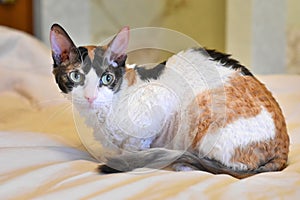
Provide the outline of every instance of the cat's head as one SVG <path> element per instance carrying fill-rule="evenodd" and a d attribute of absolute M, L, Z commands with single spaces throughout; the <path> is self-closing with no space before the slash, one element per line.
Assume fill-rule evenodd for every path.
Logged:
<path fill-rule="evenodd" d="M 127 27 L 122 28 L 116 36 L 105 46 L 85 46 L 77 47 L 64 29 L 59 24 L 55 24 L 51 26 L 50 36 L 50 40 L 54 64 L 53 65 L 53 72 L 56 82 L 63 93 L 70 95 L 74 101 L 80 102 L 83 104 L 94 104 L 98 102 L 111 101 L 113 94 L 117 92 L 120 88 L 125 70 L 125 62 L 127 56 L 125 52 L 127 48 L 129 40 L 129 28 Z"/>

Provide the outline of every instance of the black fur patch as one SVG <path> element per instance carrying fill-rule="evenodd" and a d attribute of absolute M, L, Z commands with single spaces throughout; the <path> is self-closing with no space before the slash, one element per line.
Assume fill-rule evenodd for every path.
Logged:
<path fill-rule="evenodd" d="M 95 71 L 99 78 L 100 78 L 105 71 L 106 67 L 107 68 L 108 63 L 109 62 L 105 61 L 105 50 L 100 47 L 98 47 L 93 51 L 95 52 L 94 57 L 94 59 L 91 66 Z"/>
<path fill-rule="evenodd" d="M 141 67 L 137 66 L 134 68 L 137 72 L 141 80 L 145 81 L 149 81 L 151 79 L 157 80 L 161 75 L 164 71 L 166 63 L 166 61 L 163 62 L 152 68 L 148 69 L 144 67 Z"/>
<path fill-rule="evenodd" d="M 68 93 L 72 91 L 72 90 L 75 85 L 70 79 L 68 75 L 65 70 L 61 67 L 56 67 L 55 69 L 54 67 L 53 73 L 55 76 L 55 78 L 56 82 L 63 93 Z"/>
<path fill-rule="evenodd" d="M 124 172 L 110 167 L 104 164 L 105 165 L 99 165 L 98 170 L 100 173 L 108 174 L 113 173 L 119 173 Z"/>
<path fill-rule="evenodd" d="M 217 61 L 219 62 L 225 67 L 231 68 L 235 70 L 240 70 L 243 75 L 248 76 L 253 76 L 253 74 L 244 66 L 240 64 L 237 60 L 230 58 L 231 55 L 219 52 L 215 50 L 199 48 L 194 50 L 199 51 L 204 54 L 207 52 L 213 61 Z"/>
<path fill-rule="evenodd" d="M 91 67 L 91 61 L 89 57 L 88 56 L 88 50 L 84 47 L 78 47 L 78 49 L 82 63 L 83 63 L 82 68 L 83 72 L 86 74 L 90 71 Z"/>
<path fill-rule="evenodd" d="M 74 87 L 75 87 L 80 84 L 79 83 L 75 83 L 71 80 L 69 76 L 69 72 L 74 71 L 76 70 L 75 65 L 80 67 L 80 63 L 84 63 L 81 65 L 85 74 L 89 73 L 88 72 L 91 65 L 91 61 L 87 55 L 87 49 L 83 47 L 79 47 L 74 50 L 74 55 L 78 55 L 73 58 L 72 62 L 65 63 L 61 63 L 58 65 L 54 63 L 53 73 L 55 77 L 56 82 L 63 93 L 68 93 L 72 91 Z M 80 83 L 81 86 L 84 83 Z M 72 69 L 67 69 L 69 68 L 74 68 Z M 69 67 L 72 66 L 73 64 L 73 67 Z"/>

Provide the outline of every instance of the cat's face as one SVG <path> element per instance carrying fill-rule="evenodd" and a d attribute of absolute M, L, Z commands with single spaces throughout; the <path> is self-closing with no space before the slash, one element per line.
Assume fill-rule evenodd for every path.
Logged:
<path fill-rule="evenodd" d="M 53 74 L 58 85 L 62 92 L 69 95 L 75 103 L 95 107 L 99 104 L 112 100 L 114 94 L 117 93 L 120 88 L 125 70 L 125 66 L 126 56 L 125 51 L 127 47 L 129 38 L 129 31 L 127 27 L 123 28 L 107 46 L 90 46 L 76 47 L 68 35 L 61 26 L 54 24 L 51 29 L 50 34 L 50 39 L 52 51 L 52 55 L 54 63 L 53 68 Z"/>

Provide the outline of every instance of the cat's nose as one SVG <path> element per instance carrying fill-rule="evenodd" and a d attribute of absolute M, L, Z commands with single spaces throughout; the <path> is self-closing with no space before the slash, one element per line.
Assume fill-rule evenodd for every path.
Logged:
<path fill-rule="evenodd" d="M 95 96 L 85 96 L 85 97 L 90 104 L 92 104 L 95 100 L 97 97 Z"/>

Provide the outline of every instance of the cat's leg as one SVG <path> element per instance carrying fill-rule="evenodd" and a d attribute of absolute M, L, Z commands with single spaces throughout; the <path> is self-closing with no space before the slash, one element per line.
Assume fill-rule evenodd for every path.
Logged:
<path fill-rule="evenodd" d="M 100 164 L 98 168 L 99 172 L 107 174 L 114 173 L 119 173 L 124 172 L 119 170 L 118 170 L 111 167 L 105 164 L 102 164 L 101 166 Z"/>
<path fill-rule="evenodd" d="M 115 173 L 131 171 L 138 168 L 145 168 L 160 169 L 168 166 L 173 163 L 181 157 L 184 152 L 182 151 L 163 149 L 165 148 L 153 148 L 146 150 L 140 151 L 127 153 L 114 157 L 107 158 L 106 164 L 98 167 L 99 171 L 103 173 Z"/>
<path fill-rule="evenodd" d="M 111 173 L 124 172 L 131 171 L 138 168 L 145 168 L 160 169 L 172 165 L 173 169 L 177 171 L 181 171 L 200 170 L 210 172 L 214 174 L 229 174 L 235 177 L 240 178 L 244 178 L 258 173 L 260 172 L 254 171 L 238 171 L 226 166 L 218 161 L 214 160 L 204 157 L 199 157 L 196 155 L 186 151 L 171 150 L 160 148 L 155 148 L 142 151 L 128 153 L 115 157 L 107 158 L 107 163 L 99 167 L 99 171 L 103 173 Z"/>

